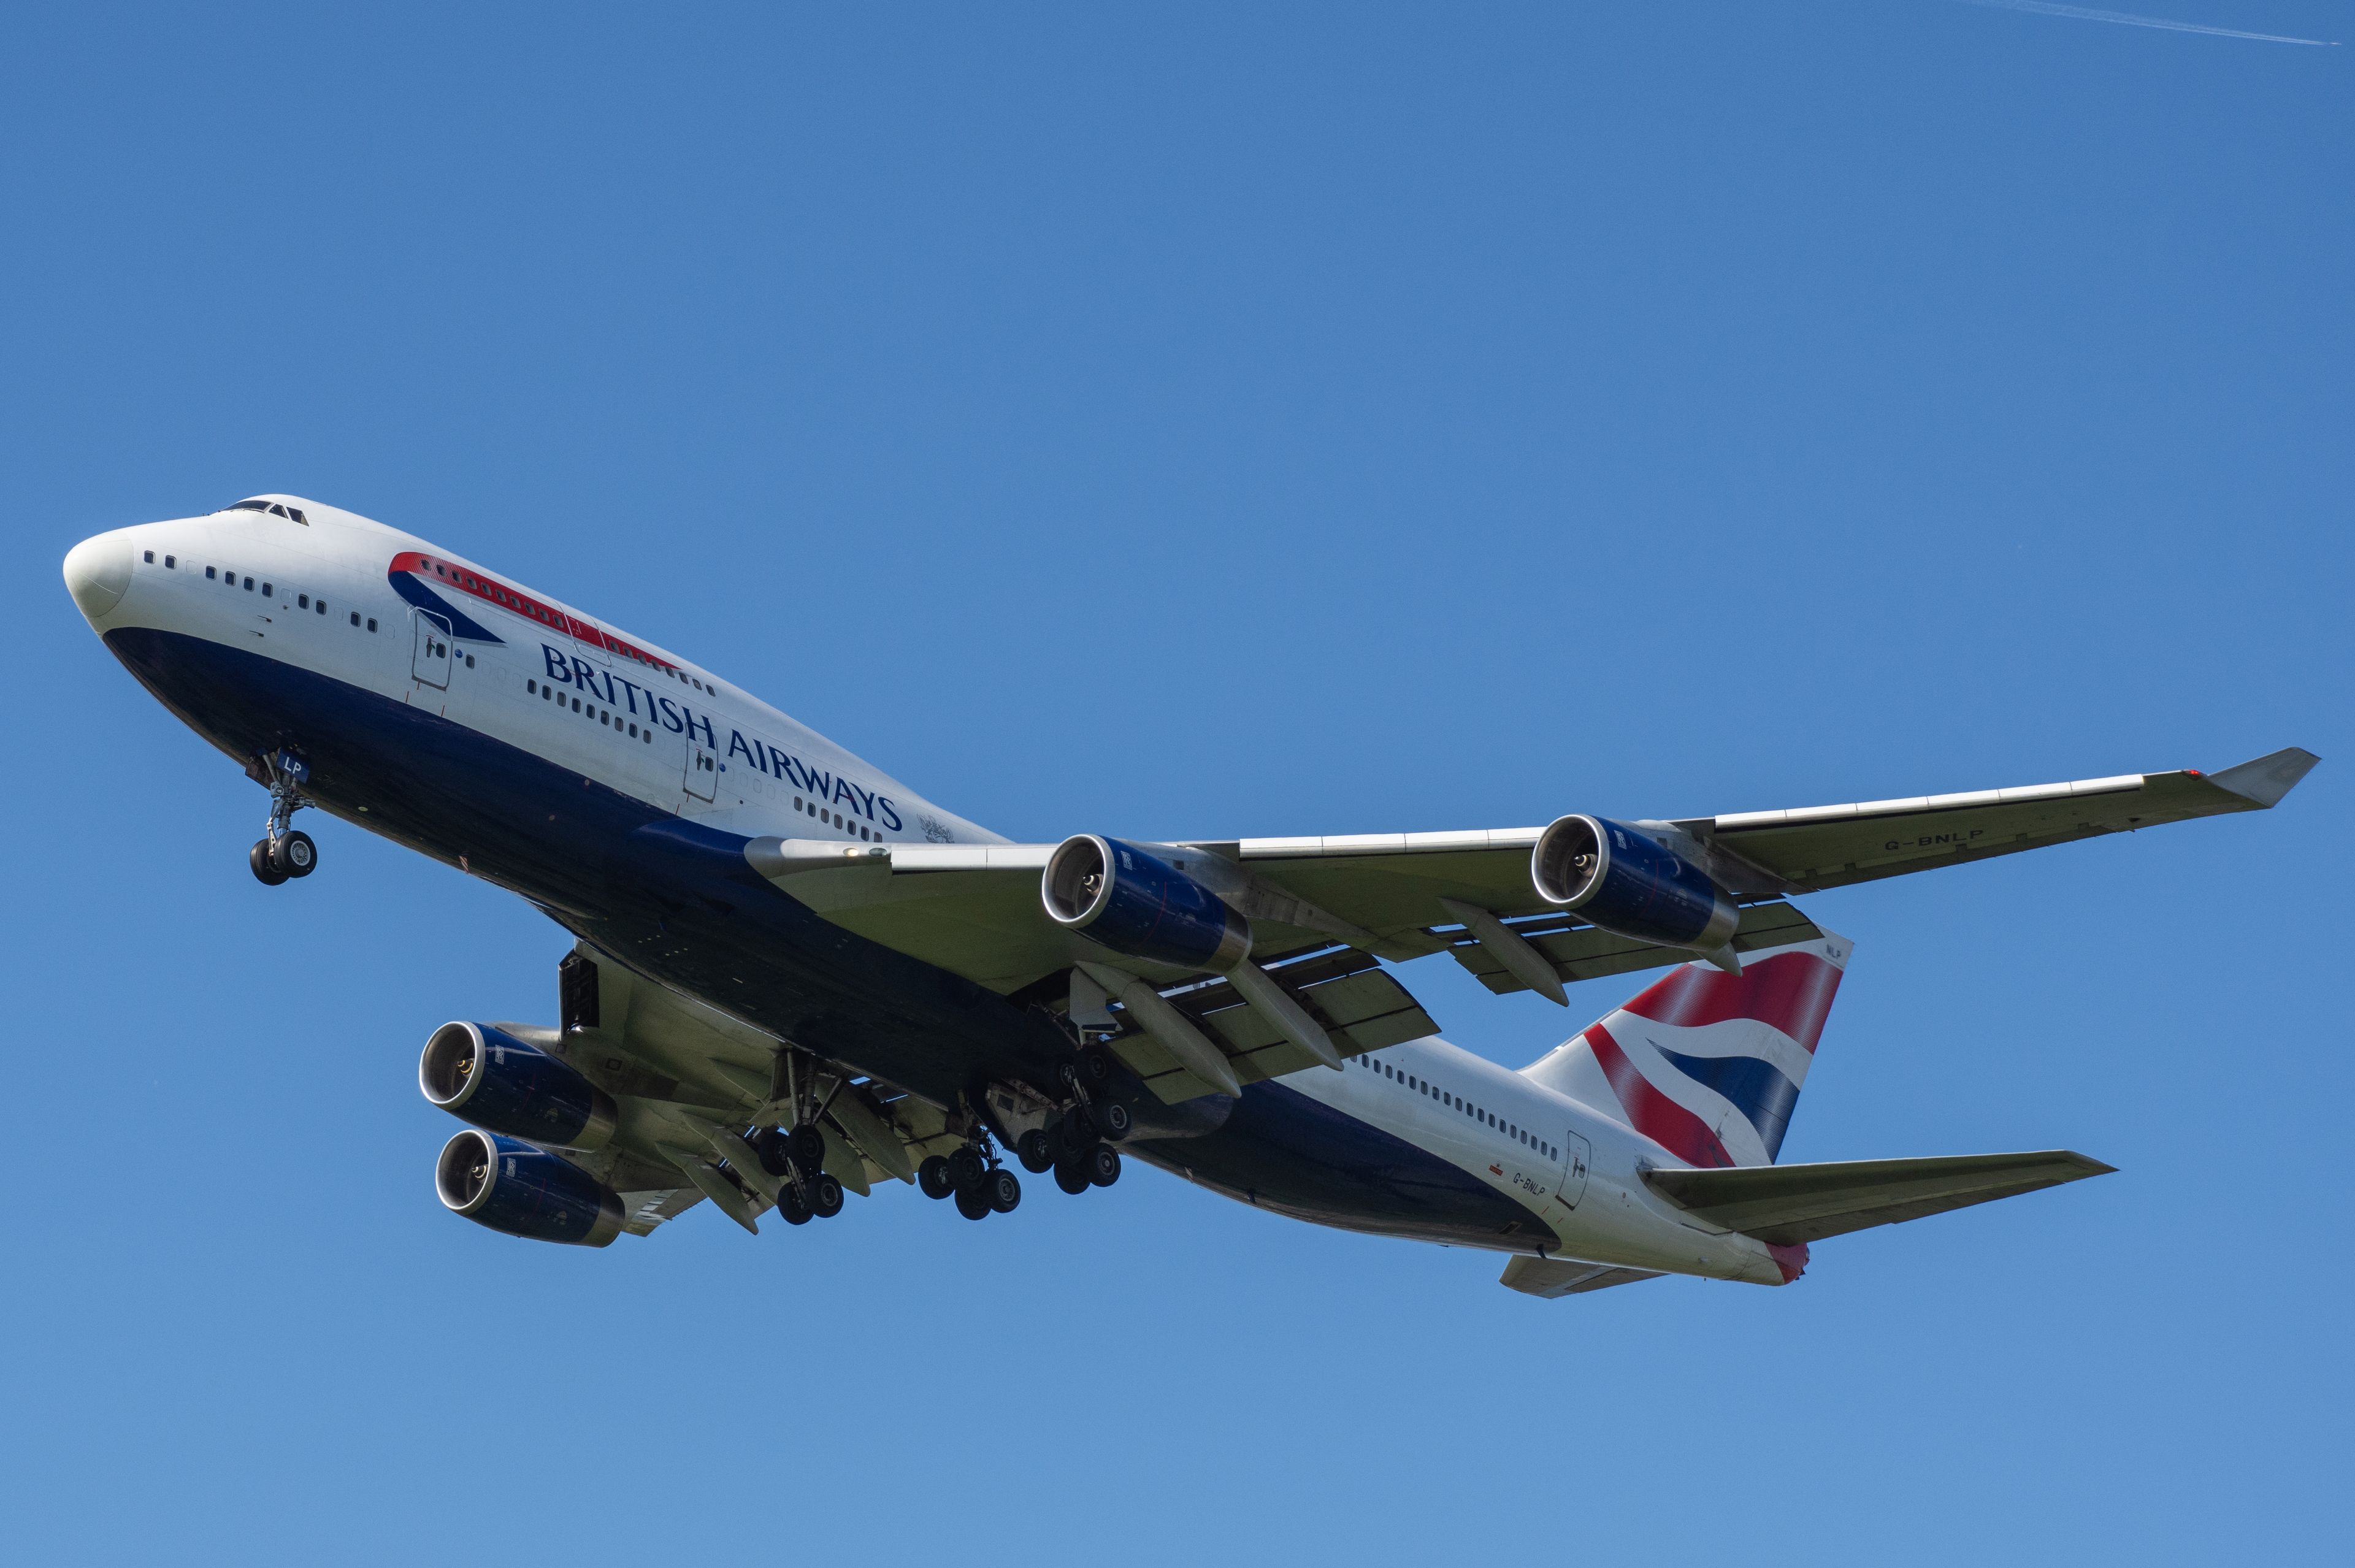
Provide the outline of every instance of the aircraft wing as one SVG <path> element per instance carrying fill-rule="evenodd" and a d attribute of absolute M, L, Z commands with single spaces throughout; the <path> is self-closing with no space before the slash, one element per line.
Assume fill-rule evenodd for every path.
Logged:
<path fill-rule="evenodd" d="M 1900 1222 L 2110 1172 L 2115 1168 L 2070 1150 L 1706 1169 L 1656 1169 L 1644 1174 L 1646 1185 L 1701 1220 L 1778 1245 L 1800 1244 L 1866 1228 Z"/>
<path fill-rule="evenodd" d="M 592 1153 L 568 1157 L 621 1195 L 628 1231 L 642 1235 L 708 1198 L 748 1231 L 776 1204 L 775 1185 L 741 1139 L 745 1126 L 792 1125 L 806 1116 L 826 1138 L 824 1169 L 860 1197 L 889 1178 L 910 1181 L 925 1154 L 949 1152 L 964 1141 L 939 1109 L 806 1052 L 788 1052 L 783 1042 L 703 1003 L 658 987 L 581 942 L 559 969 L 563 1022 L 553 1030 L 514 1022 L 496 1026 L 571 1065 L 615 1099 L 620 1114 L 611 1143 Z"/>
<path fill-rule="evenodd" d="M 1689 953 L 1617 937 L 1546 902 L 1534 889 L 1529 863 L 1542 827 L 1438 832 L 1261 838 L 1145 846 L 1209 885 L 1249 920 L 1254 959 L 1308 952 L 1337 942 L 1394 962 L 1446 951 L 1497 992 L 1539 987 L 1558 999 L 1560 983 L 1684 961 Z M 2318 759 L 2293 747 L 2209 776 L 2194 771 L 2137 774 L 1920 797 L 1633 824 L 1702 868 L 1743 908 L 1731 945 L 1738 951 L 1809 939 L 1817 928 L 1784 900 L 1790 895 L 2195 817 L 2269 807 L 2282 798 Z M 1084 962 L 1105 963 L 1105 950 L 1047 917 L 1039 885 L 1054 844 L 884 845 L 773 838 L 755 840 L 745 855 L 761 874 L 837 924 L 1009 995 Z M 1124 960 L 1122 965 L 1163 986 L 1186 982 L 1188 971 Z"/>

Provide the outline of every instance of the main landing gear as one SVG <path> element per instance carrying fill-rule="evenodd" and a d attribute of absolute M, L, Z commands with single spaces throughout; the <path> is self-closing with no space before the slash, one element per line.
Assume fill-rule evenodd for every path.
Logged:
<path fill-rule="evenodd" d="M 1112 1144 L 1124 1138 L 1134 1125 L 1127 1106 L 1099 1093 L 1110 1084 L 1113 1066 L 1100 1050 L 1090 1049 L 1062 1072 L 1064 1085 L 1076 1102 L 1047 1125 L 1026 1132 L 1018 1141 L 1017 1153 L 1026 1168 L 1037 1173 L 1051 1170 L 1058 1188 L 1074 1196 L 1093 1187 L 1109 1187 L 1118 1180 L 1123 1162 Z"/>
<path fill-rule="evenodd" d="M 293 812 L 316 804 L 300 792 L 308 780 L 309 765 L 288 751 L 281 750 L 274 756 L 260 760 L 271 795 L 271 808 L 264 837 L 250 848 L 248 861 L 254 876 L 266 886 L 281 885 L 291 878 L 307 877 L 316 867 L 318 851 L 308 834 L 290 828 Z"/>
<path fill-rule="evenodd" d="M 1018 1178 L 999 1163 L 994 1151 L 985 1141 L 968 1142 L 947 1156 L 931 1155 L 920 1164 L 917 1175 L 919 1189 L 932 1199 L 953 1198 L 958 1212 L 969 1220 L 980 1221 L 992 1213 L 1010 1213 L 1021 1201 L 1021 1187 Z"/>
<path fill-rule="evenodd" d="M 804 1225 L 814 1218 L 831 1218 L 842 1212 L 845 1193 L 838 1179 L 822 1169 L 826 1150 L 825 1136 L 815 1125 L 805 1122 L 791 1129 L 771 1128 L 755 1140 L 754 1150 L 769 1176 L 784 1179 L 778 1196 L 778 1211 L 790 1224 Z"/>

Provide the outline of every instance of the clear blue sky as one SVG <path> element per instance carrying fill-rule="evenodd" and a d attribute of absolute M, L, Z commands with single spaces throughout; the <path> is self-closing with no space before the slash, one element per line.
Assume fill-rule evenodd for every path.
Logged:
<path fill-rule="evenodd" d="M 8 729 L 6 1286 L 0 1296 L 0 1554 L 41 1563 L 764 1559 L 829 1563 L 2176 1562 L 2340 1560 L 2350 1448 L 2348 886 L 2352 49 L 2274 46 L 1926 0 L 1441 8 L 765 7 L 36 8 L 15 12 L 0 58 L 0 422 L 16 667 Z M 2099 1182 L 1825 1244 L 1792 1289 L 1666 1281 L 1550 1304 L 1500 1290 L 1495 1258 L 1315 1231 L 1150 1174 L 975 1227 L 907 1190 L 755 1241 L 709 1211 L 599 1253 L 512 1243 L 442 1212 L 429 1165 L 453 1125 L 413 1087 L 422 1039 L 451 1017 L 551 1019 L 561 934 L 510 896 L 328 823 L 318 878 L 266 891 L 244 868 L 262 795 L 144 696 L 89 635 L 58 579 L 74 539 L 270 488 L 304 493 L 418 530 L 690 653 L 963 812 L 1014 836 L 1282 834 L 1533 824 L 1569 810 L 1681 816 L 2235 762 L 2293 742 L 2327 759 L 2285 809 L 1819 896 L 1804 906 L 1859 945 L 1785 1154 L 1812 1159 L 2073 1146 L 2123 1168 Z M 1633 989 L 1593 983 L 1562 1012 L 1423 965 L 1401 971 L 1455 1040 L 1518 1066 Z M 2284 35 L 2355 35 L 2343 7 L 2287 0 L 2136 0 L 2171 17 Z"/>

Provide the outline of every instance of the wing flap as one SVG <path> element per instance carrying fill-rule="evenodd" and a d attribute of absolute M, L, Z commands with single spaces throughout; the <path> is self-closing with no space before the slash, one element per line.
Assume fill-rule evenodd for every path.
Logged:
<path fill-rule="evenodd" d="M 1570 982 L 1677 965 L 1692 959 L 1689 950 L 1648 944 L 1576 923 L 1573 917 L 1556 914 L 1508 923 L 1549 961 L 1561 979 Z M 1740 953 L 1815 940 L 1824 934 L 1807 916 L 1787 902 L 1774 901 L 1744 907 L 1732 946 Z M 1440 933 L 1452 957 L 1494 993 L 1501 995 L 1529 989 L 1468 931 Z"/>
<path fill-rule="evenodd" d="M 1347 948 L 1272 966 L 1266 971 L 1323 1027 L 1342 1056 L 1354 1055 L 1437 1033 L 1437 1024 L 1408 991 L 1368 954 Z M 1223 978 L 1168 993 L 1168 1000 L 1195 1021 L 1226 1055 L 1239 1083 L 1245 1084 L 1318 1066 L 1317 1061 L 1284 1036 Z M 1165 1103 L 1175 1104 L 1217 1091 L 1187 1071 L 1147 1035 L 1127 1033 L 1112 1041 L 1113 1049 Z"/>
<path fill-rule="evenodd" d="M 1798 1244 L 1880 1225 L 1896 1223 L 2111 1172 L 2114 1168 L 2073 1151 L 2047 1150 L 2021 1153 L 1705 1169 L 1656 1169 L 1644 1174 L 1648 1186 L 1700 1220 L 1778 1245 Z"/>

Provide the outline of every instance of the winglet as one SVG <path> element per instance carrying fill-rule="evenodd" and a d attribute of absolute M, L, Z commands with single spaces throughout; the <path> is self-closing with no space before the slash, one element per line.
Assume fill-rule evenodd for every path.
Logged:
<path fill-rule="evenodd" d="M 2320 761 L 2318 755 L 2293 746 L 2209 775 L 2210 782 L 2265 809 L 2275 805 Z"/>

